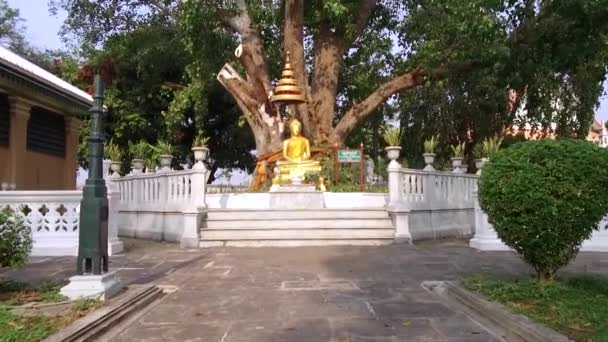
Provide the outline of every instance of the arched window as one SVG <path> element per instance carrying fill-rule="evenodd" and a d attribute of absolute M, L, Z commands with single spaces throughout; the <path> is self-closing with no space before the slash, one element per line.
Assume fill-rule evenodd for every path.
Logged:
<path fill-rule="evenodd" d="M 28 121 L 27 138 L 27 150 L 61 157 L 65 157 L 65 123 L 64 116 L 39 107 L 33 107 Z"/>

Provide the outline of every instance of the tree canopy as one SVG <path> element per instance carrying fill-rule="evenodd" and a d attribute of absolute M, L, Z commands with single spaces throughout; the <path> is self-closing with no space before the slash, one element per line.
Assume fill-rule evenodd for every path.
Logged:
<path fill-rule="evenodd" d="M 175 32 L 174 40 L 168 40 L 160 33 L 151 45 L 164 46 L 168 54 L 175 53 L 175 64 L 185 64 L 184 72 L 176 83 L 181 85 L 168 97 L 163 119 L 172 125 L 190 121 L 190 116 L 208 112 L 210 95 L 218 79 L 233 97 L 242 115 L 237 122 L 240 127 L 245 121 L 251 129 L 258 155 L 279 150 L 284 120 L 268 102 L 275 81 L 280 75 L 285 51 L 290 51 L 299 82 L 306 94 L 307 103 L 299 106 L 297 113 L 304 125 L 304 133 L 317 144 L 342 144 L 360 132 L 379 131 L 369 127 L 371 122 L 384 121 L 383 114 L 398 112 L 408 141 L 418 140 L 440 131 L 446 142 L 503 133 L 511 124 L 529 122 L 546 128 L 554 122 L 560 135 L 584 137 L 591 123 L 606 74 L 608 23 L 604 19 L 608 13 L 608 0 L 391 0 L 263 1 L 147 0 L 134 2 L 126 0 L 50 0 L 54 8 L 69 11 L 64 28 L 65 36 L 75 38 L 86 51 L 123 37 L 160 27 Z M 389 110 L 378 110 L 388 100 Z M 122 96 L 120 101 L 132 101 L 131 97 Z"/>

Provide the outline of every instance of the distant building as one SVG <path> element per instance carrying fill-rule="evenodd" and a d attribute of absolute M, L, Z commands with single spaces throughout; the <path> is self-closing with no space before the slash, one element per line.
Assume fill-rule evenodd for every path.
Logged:
<path fill-rule="evenodd" d="M 521 129 L 517 126 L 513 126 L 507 135 L 516 136 L 522 136 L 527 139 L 531 140 L 544 139 L 555 139 L 555 124 L 547 131 L 532 131 L 531 126 L 527 124 Z M 586 140 L 594 143 L 604 148 L 608 147 L 608 130 L 603 121 L 594 120 L 593 124 L 591 126 L 588 134 Z"/>
<path fill-rule="evenodd" d="M 21 57 L 0 46 L 0 184 L 2 189 L 31 190 L 49 190 L 76 189 L 77 156 L 81 123 L 78 117 L 87 112 L 92 104 L 92 99 L 90 95 Z"/>

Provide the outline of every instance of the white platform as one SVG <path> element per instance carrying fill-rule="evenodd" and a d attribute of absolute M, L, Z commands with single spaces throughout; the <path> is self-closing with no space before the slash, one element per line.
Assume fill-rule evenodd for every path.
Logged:
<path fill-rule="evenodd" d="M 62 295 L 72 300 L 87 298 L 102 300 L 106 300 L 118 293 L 123 288 L 116 276 L 115 270 L 101 275 L 79 275 L 71 277 L 69 284 L 63 287 L 60 291 Z"/>
<path fill-rule="evenodd" d="M 336 193 L 328 192 L 320 193 L 320 192 L 315 195 L 319 197 L 318 204 L 322 204 L 322 208 L 329 209 L 352 208 L 386 208 L 388 201 L 388 196 L 384 193 Z M 272 209 L 272 197 L 277 193 L 228 193 L 226 194 L 207 194 L 206 199 L 207 208 L 212 209 Z M 305 206 L 301 205 L 297 206 L 301 208 Z"/>

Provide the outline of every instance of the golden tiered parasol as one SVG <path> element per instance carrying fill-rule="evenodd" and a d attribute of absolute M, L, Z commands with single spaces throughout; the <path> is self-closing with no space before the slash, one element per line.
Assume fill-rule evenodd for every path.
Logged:
<path fill-rule="evenodd" d="M 279 104 L 293 104 L 304 103 L 306 100 L 301 88 L 297 83 L 294 70 L 292 68 L 290 60 L 290 53 L 287 52 L 284 69 L 282 73 L 282 77 L 279 81 L 279 85 L 275 88 L 274 93 L 271 99 L 271 103 L 278 105 Z"/>

